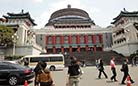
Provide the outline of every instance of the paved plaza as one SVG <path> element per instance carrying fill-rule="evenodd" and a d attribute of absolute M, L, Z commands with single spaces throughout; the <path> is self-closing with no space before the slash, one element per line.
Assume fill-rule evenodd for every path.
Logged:
<path fill-rule="evenodd" d="M 127 86 L 125 85 L 121 85 L 120 83 L 122 79 L 123 75 L 124 74 L 120 71 L 121 65 L 118 65 L 117 68 L 117 78 L 118 82 L 112 82 L 110 79 L 110 78 L 112 74 L 111 69 L 110 71 L 110 66 L 105 66 L 105 71 L 107 74 L 109 78 L 107 79 L 102 75 L 101 79 L 96 78 L 98 77 L 98 69 L 97 71 L 96 67 L 92 66 L 94 67 L 86 67 L 81 69 L 85 72 L 84 73 L 81 80 L 80 81 L 79 86 Z M 52 72 L 52 75 L 54 79 L 55 84 L 57 84 L 54 86 L 66 86 L 65 83 L 66 85 L 67 77 L 67 68 L 66 68 L 62 71 L 56 71 Z M 138 74 L 137 76 L 138 71 L 138 67 L 133 67 L 129 66 L 130 70 L 130 74 L 132 78 L 135 82 L 135 83 L 131 85 L 133 86 L 138 86 Z M 33 82 L 29 82 L 29 86 L 34 86 Z M 0 86 L 4 86 L 5 85 L 0 85 Z M 19 85 L 22 86 L 24 85 Z"/>
<path fill-rule="evenodd" d="M 125 85 L 121 85 L 120 83 L 122 79 L 123 75 L 124 74 L 120 71 L 121 65 L 118 65 L 117 68 L 117 78 L 118 82 L 112 82 L 110 79 L 110 78 L 112 74 L 111 69 L 110 71 L 110 66 L 106 66 L 105 68 L 105 72 L 106 72 L 109 78 L 108 79 L 104 79 L 106 78 L 102 75 L 102 78 L 100 79 L 96 78 L 98 77 L 98 69 L 97 71 L 96 67 L 86 67 L 81 69 L 85 72 L 84 73 L 81 80 L 80 79 L 80 83 L 79 86 L 127 86 Z M 54 77 L 54 81 L 56 85 L 57 86 L 65 86 L 67 79 L 67 68 L 65 68 L 64 71 L 56 71 L 52 72 L 52 76 Z M 132 78 L 135 82 L 135 83 L 131 85 L 133 86 L 138 86 L 138 80 L 137 82 L 138 78 L 138 74 L 137 76 L 138 71 L 138 67 L 133 67 L 129 66 L 130 70 L 130 74 Z M 29 86 L 33 86 L 33 82 L 32 84 L 31 82 Z"/>

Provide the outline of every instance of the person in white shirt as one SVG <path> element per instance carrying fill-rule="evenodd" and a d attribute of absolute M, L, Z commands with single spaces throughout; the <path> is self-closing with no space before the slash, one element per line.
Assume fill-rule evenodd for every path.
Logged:
<path fill-rule="evenodd" d="M 113 74 L 111 78 L 110 77 L 111 81 L 113 81 L 111 80 L 117 81 L 116 78 L 117 75 L 116 70 L 115 61 L 115 57 L 112 57 L 111 61 L 110 59 L 110 63 L 111 69 Z"/>

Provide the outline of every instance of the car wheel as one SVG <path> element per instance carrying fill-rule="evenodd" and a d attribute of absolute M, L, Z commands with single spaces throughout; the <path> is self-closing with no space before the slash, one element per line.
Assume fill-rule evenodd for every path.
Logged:
<path fill-rule="evenodd" d="M 51 66 L 50 69 L 51 71 L 55 71 L 55 67 L 53 66 Z"/>
<path fill-rule="evenodd" d="M 10 76 L 8 80 L 8 82 L 11 86 L 15 86 L 17 84 L 18 80 L 16 76 Z"/>

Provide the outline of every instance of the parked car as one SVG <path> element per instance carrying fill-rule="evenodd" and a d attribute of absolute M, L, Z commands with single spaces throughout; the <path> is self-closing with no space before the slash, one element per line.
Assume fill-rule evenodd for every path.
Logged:
<path fill-rule="evenodd" d="M 3 62 L 7 62 L 17 64 L 19 64 L 18 61 L 19 60 L 2 60 Z"/>
<path fill-rule="evenodd" d="M 30 68 L 24 67 L 26 66 L 21 66 L 21 65 L 9 62 L 0 61 L 0 82 L 1 82 L 5 81 L 9 83 L 10 86 L 14 86 L 20 82 L 24 82 L 26 80 L 32 79 L 34 77 L 34 73 L 32 69 Z"/>

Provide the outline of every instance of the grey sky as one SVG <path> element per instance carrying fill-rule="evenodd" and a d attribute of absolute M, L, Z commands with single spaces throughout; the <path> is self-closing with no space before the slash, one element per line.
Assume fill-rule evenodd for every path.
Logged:
<path fill-rule="evenodd" d="M 123 8 L 126 8 L 127 11 L 138 11 L 138 0 L 0 0 L 0 16 L 1 18 L 3 14 L 4 16 L 7 12 L 20 13 L 23 8 L 25 12 L 30 12 L 32 18 L 34 19 L 38 26 L 36 27 L 38 28 L 45 27 L 43 26 L 47 23 L 50 16 L 54 11 L 61 9 L 66 8 L 68 4 L 70 4 L 72 8 L 77 8 L 85 10 L 89 15 L 94 22 L 98 25 L 102 27 L 107 27 L 105 26 L 111 25 L 109 24 L 113 21 L 112 19 L 118 15 Z"/>

